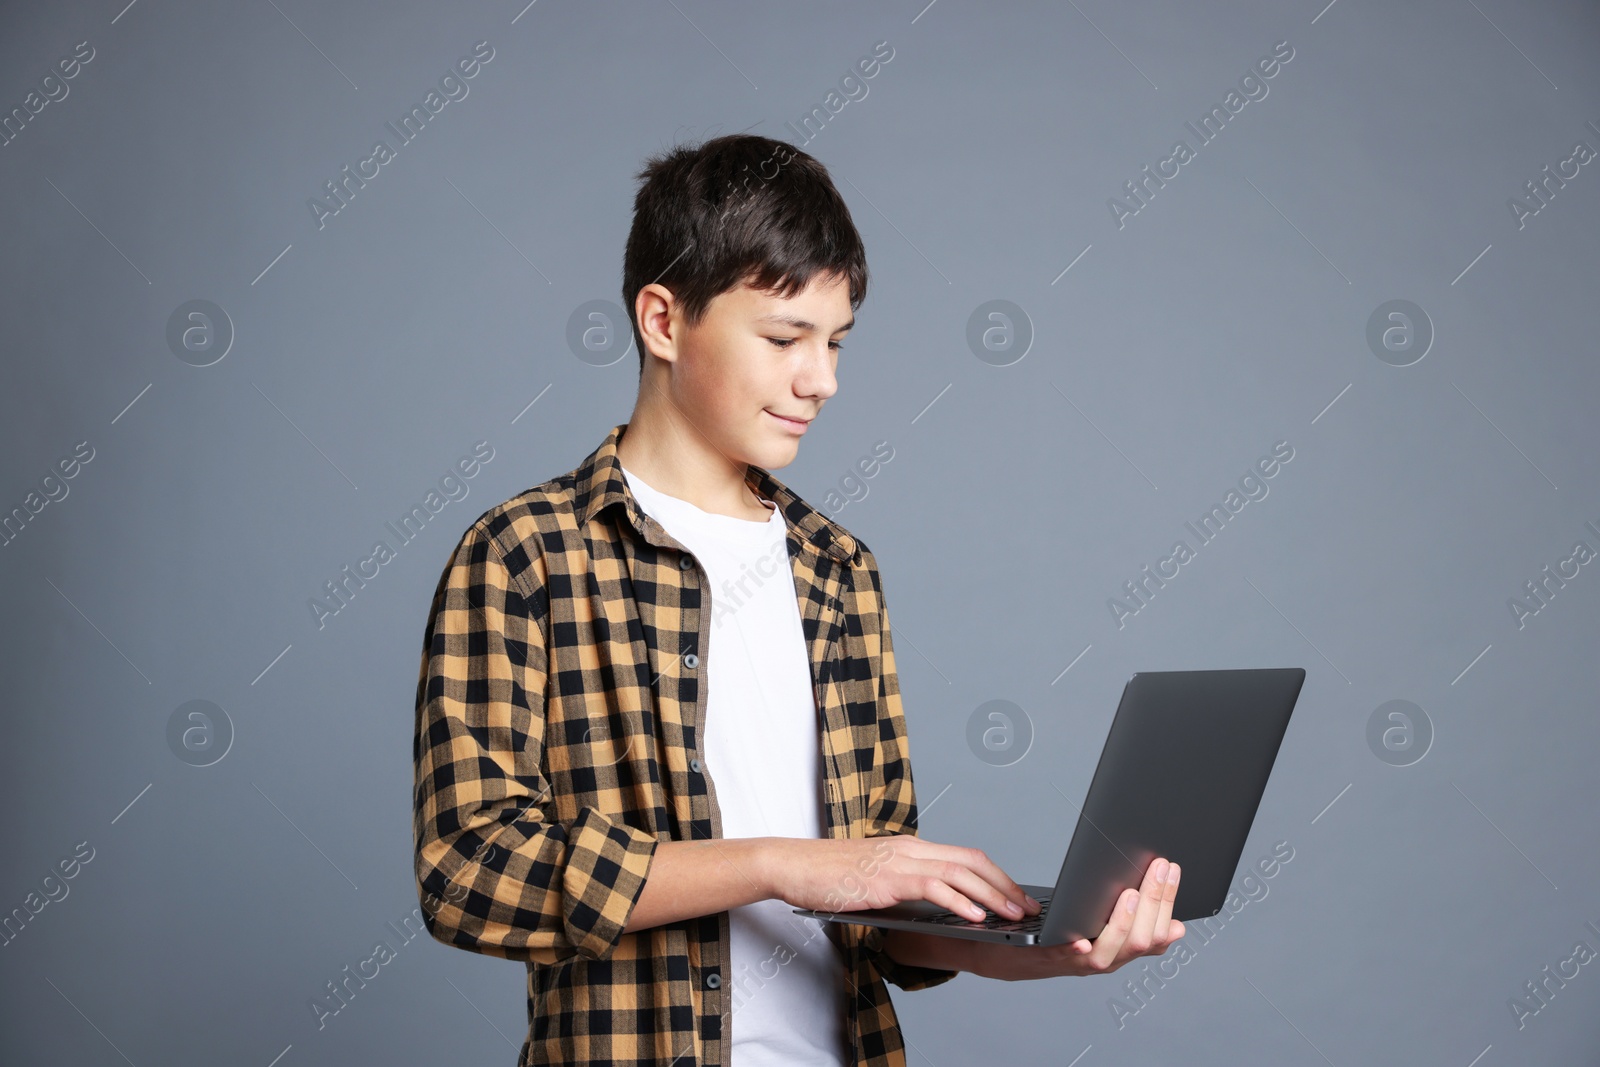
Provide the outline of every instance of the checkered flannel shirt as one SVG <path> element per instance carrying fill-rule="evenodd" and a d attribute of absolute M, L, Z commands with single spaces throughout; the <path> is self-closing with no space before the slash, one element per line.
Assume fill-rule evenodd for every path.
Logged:
<path fill-rule="evenodd" d="M 416 877 L 427 929 L 444 944 L 527 963 L 529 1027 L 518 1067 L 536 1064 L 729 1065 L 732 1010 L 729 914 L 726 910 L 629 933 L 623 929 L 646 880 L 657 841 L 722 837 L 712 768 L 702 765 L 712 595 L 697 558 L 638 507 L 617 461 L 625 423 L 615 426 L 580 466 L 486 511 L 462 536 L 437 585 L 425 634 L 416 696 L 414 844 Z M 758 466 L 748 466 L 746 482 L 781 509 L 818 708 L 827 834 L 832 839 L 916 832 L 917 809 L 887 608 L 875 559 L 867 547 Z M 908 991 L 942 984 L 957 973 L 897 963 L 884 949 L 881 928 L 825 922 L 845 970 L 847 1026 L 855 1067 L 904 1065 L 904 1045 L 885 981 Z"/>

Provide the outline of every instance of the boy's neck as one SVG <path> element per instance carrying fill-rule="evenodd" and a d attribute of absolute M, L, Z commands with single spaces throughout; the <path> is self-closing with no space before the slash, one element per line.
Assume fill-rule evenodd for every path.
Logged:
<path fill-rule="evenodd" d="M 676 412 L 662 412 L 657 408 L 642 403 L 636 407 L 623 432 L 617 448 L 618 459 L 627 470 L 661 493 L 683 500 L 708 513 L 764 522 L 772 512 L 745 481 L 749 465 L 731 459 L 711 442 L 706 435 Z"/>

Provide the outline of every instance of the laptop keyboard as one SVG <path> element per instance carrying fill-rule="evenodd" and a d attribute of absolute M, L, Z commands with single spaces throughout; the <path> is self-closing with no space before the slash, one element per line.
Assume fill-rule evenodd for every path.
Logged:
<path fill-rule="evenodd" d="M 1042 906 L 1038 914 L 1017 920 L 1007 918 L 986 908 L 984 920 L 975 921 L 965 916 L 944 910 L 920 920 L 944 925 L 975 926 L 980 928 L 1027 932 L 1038 932 L 1042 927 L 1044 918 L 1048 911 L 1050 895 L 1037 897 Z"/>

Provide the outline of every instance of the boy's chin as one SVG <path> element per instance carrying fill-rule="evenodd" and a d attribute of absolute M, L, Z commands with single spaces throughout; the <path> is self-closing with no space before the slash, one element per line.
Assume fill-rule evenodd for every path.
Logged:
<path fill-rule="evenodd" d="M 792 438 L 788 440 L 764 441 L 751 450 L 752 457 L 748 462 L 769 470 L 783 467 L 794 461 L 798 453 L 800 442 L 798 438 Z"/>

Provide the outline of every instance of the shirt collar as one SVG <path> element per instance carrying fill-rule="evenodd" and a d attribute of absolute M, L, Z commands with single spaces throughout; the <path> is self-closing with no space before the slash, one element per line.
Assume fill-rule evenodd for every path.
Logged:
<path fill-rule="evenodd" d="M 628 423 L 615 425 L 600 444 L 575 471 L 574 513 L 580 526 L 585 525 L 610 506 L 620 503 L 635 529 L 641 528 L 641 513 L 636 500 L 623 474 L 617 455 L 617 447 Z M 763 468 L 749 463 L 745 482 L 763 498 L 774 501 L 804 545 L 809 545 L 842 563 L 853 563 L 857 558 L 857 542 L 844 528 L 823 515 Z"/>

